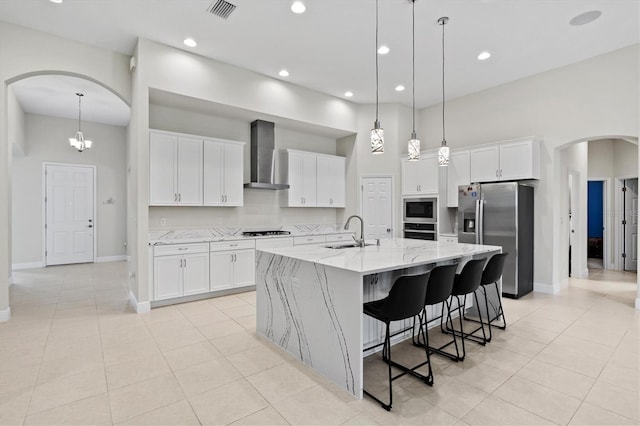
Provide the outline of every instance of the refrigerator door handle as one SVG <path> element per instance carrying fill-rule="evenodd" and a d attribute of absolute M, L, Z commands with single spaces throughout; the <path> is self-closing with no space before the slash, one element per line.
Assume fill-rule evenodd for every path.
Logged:
<path fill-rule="evenodd" d="M 479 206 L 479 224 L 477 230 L 479 237 L 479 242 L 480 244 L 484 244 L 484 206 L 485 201 L 483 200 L 478 200 Z"/>
<path fill-rule="evenodd" d="M 475 242 L 476 244 L 480 244 L 480 217 L 481 201 L 476 199 L 475 204 Z"/>

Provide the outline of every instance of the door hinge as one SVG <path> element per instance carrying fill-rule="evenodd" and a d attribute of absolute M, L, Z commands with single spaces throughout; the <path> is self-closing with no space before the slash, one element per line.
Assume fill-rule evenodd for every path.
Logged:
<path fill-rule="evenodd" d="M 627 224 L 627 221 L 626 220 L 622 220 L 622 224 L 625 225 Z"/>
<path fill-rule="evenodd" d="M 627 188 L 626 187 L 622 187 L 622 192 L 626 192 Z"/>
<path fill-rule="evenodd" d="M 622 253 L 622 258 L 626 258 L 627 257 L 626 253 Z"/>
<path fill-rule="evenodd" d="M 45 250 L 45 257 L 48 256 L 48 251 Z"/>
<path fill-rule="evenodd" d="M 45 203 L 47 202 L 47 198 L 46 195 L 44 199 Z"/>

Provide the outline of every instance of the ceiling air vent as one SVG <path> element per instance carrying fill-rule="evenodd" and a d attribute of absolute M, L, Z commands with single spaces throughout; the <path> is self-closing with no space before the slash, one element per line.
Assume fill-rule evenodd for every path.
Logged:
<path fill-rule="evenodd" d="M 227 19 L 235 9 L 237 6 L 224 0 L 217 0 L 212 3 L 206 11 L 210 13 L 220 17 L 224 19 Z"/>

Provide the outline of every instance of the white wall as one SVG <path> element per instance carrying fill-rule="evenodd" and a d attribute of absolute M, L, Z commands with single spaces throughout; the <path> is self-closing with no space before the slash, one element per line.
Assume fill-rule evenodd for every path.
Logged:
<path fill-rule="evenodd" d="M 622 177 L 638 177 L 638 145 L 625 140 L 615 139 L 613 148 L 614 156 L 614 164 L 615 176 Z"/>
<path fill-rule="evenodd" d="M 335 224 L 338 209 L 324 208 L 288 208 L 280 206 L 280 198 L 285 196 L 286 191 L 244 189 L 244 207 L 149 207 L 149 229 L 206 227 L 215 226 L 272 226 L 284 224 L 316 223 Z M 150 104 L 149 128 L 186 133 L 245 142 L 244 157 L 244 182 L 250 182 L 250 121 L 230 118 Z M 295 149 L 336 155 L 336 140 L 331 138 L 289 129 L 275 125 L 275 150 Z M 279 176 L 279 163 L 277 158 L 275 175 Z M 165 226 L 160 226 L 160 218 L 166 218 Z"/>
<path fill-rule="evenodd" d="M 96 188 L 96 228 L 97 250 L 96 257 L 123 256 L 125 252 L 126 228 L 126 192 L 125 185 L 126 173 L 125 150 L 126 128 L 90 122 L 83 122 L 83 131 L 94 143 L 92 148 L 81 153 L 69 147 L 67 139 L 77 131 L 77 121 L 73 120 L 37 115 L 25 114 L 27 155 L 13 157 L 12 183 L 12 206 L 13 210 L 12 233 L 19 238 L 13 238 L 13 263 L 17 265 L 27 263 L 43 263 L 42 250 L 44 240 L 43 231 L 43 182 L 42 172 L 43 162 L 97 165 Z M 110 197 L 114 200 L 113 204 L 105 203 Z"/>
<path fill-rule="evenodd" d="M 542 177 L 535 191 L 535 219 L 534 279 L 537 283 L 559 289 L 562 259 L 565 248 L 555 236 L 567 234 L 566 211 L 561 208 L 566 192 L 557 188 L 565 182 L 559 163 L 557 148 L 571 142 L 598 137 L 609 137 L 613 135 L 638 136 L 639 96 L 639 44 L 623 49 L 447 102 L 447 138 L 450 146 L 456 148 L 532 135 L 542 136 L 541 169 Z M 427 146 L 437 148 L 441 138 L 441 107 L 438 105 L 421 111 L 419 126 Z"/>
<path fill-rule="evenodd" d="M 8 143 L 14 156 L 26 155 L 25 130 L 25 115 L 23 110 L 15 95 L 13 88 L 9 86 L 7 91 L 8 99 L 8 123 L 11 123 L 8 127 Z"/>
<path fill-rule="evenodd" d="M 10 183 L 11 167 L 8 135 L 12 130 L 7 130 L 10 123 L 7 109 L 8 101 L 8 84 L 30 75 L 60 73 L 86 78 L 99 83 L 110 89 L 127 102 L 131 95 L 131 81 L 129 71 L 129 58 L 121 54 L 67 40 L 47 34 L 11 24 L 0 22 L 0 129 L 4 129 L 0 134 L 0 322 L 10 318 L 9 296 L 8 292 L 11 260 L 11 239 L 10 220 L 11 202 Z"/>

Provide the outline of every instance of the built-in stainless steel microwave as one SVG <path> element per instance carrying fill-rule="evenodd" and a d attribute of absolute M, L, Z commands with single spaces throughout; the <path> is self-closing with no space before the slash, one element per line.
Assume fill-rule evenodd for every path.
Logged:
<path fill-rule="evenodd" d="M 430 198 L 403 198 L 403 221 L 413 223 L 433 223 L 437 222 L 437 198 L 434 197 Z"/>

